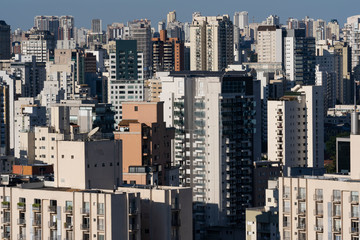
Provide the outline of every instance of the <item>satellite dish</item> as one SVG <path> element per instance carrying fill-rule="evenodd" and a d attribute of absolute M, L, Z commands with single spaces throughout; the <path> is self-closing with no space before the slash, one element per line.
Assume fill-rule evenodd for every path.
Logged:
<path fill-rule="evenodd" d="M 99 128 L 100 127 L 97 127 L 93 129 L 88 133 L 88 139 L 91 139 L 92 136 L 98 132 Z"/>

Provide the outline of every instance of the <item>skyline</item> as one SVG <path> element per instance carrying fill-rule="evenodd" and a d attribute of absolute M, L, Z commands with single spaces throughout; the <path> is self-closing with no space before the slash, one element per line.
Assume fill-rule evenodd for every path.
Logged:
<path fill-rule="evenodd" d="M 261 0 L 256 0 L 249 2 L 239 4 L 232 0 L 222 5 L 212 0 L 206 2 L 206 6 L 202 1 L 194 2 L 187 0 L 180 2 L 171 2 L 163 0 L 157 0 L 156 3 L 143 0 L 139 0 L 130 2 L 126 2 L 126 8 L 122 8 L 124 1 L 109 0 L 105 0 L 100 3 L 105 8 L 91 7 L 99 3 L 95 0 L 90 0 L 86 1 L 82 0 L 75 1 L 63 0 L 61 6 L 54 7 L 53 2 L 42 0 L 36 0 L 29 2 L 25 0 L 12 1 L 6 0 L 0 10 L 0 19 L 5 21 L 11 26 L 12 30 L 19 28 L 26 30 L 32 27 L 35 15 L 71 15 L 75 17 L 75 23 L 76 27 L 81 27 L 90 28 L 91 24 L 91 19 L 98 18 L 102 19 L 104 30 L 108 24 L 115 22 L 121 22 L 125 23 L 135 19 L 149 19 L 152 23 L 152 27 L 157 27 L 158 21 L 165 19 L 168 12 L 174 10 L 177 12 L 177 19 L 182 22 L 190 22 L 193 12 L 201 12 L 204 16 L 229 14 L 232 20 L 234 12 L 241 11 L 247 11 L 249 14 L 249 22 L 253 22 L 253 16 L 255 22 L 260 22 L 266 19 L 271 14 L 280 16 L 280 22 L 284 24 L 289 17 L 301 19 L 307 16 L 316 19 L 322 19 L 326 21 L 333 19 L 338 19 L 341 28 L 346 21 L 347 17 L 360 14 L 360 7 L 353 7 L 349 10 L 334 8 L 335 0 L 325 1 L 323 0 L 314 2 L 309 0 L 303 0 L 301 6 L 294 7 L 294 3 L 284 0 L 276 0 L 272 2 Z M 356 6 L 357 1 L 353 0 L 348 0 L 346 6 Z M 13 14 L 13 11 L 8 10 L 16 8 L 20 5 L 22 5 L 21 9 L 17 9 L 17 14 Z M 138 10 L 140 3 L 142 8 Z M 312 4 L 310 10 L 308 4 Z M 36 9 L 32 11 L 28 11 L 28 9 Z M 109 9 L 110 4 L 114 7 Z M 264 7 L 259 8 L 259 4 Z M 72 9 L 68 8 L 72 5 Z M 322 7 L 323 11 L 319 11 Z M 188 6 L 191 2 L 191 7 Z M 85 2 L 88 6 L 84 5 Z"/>

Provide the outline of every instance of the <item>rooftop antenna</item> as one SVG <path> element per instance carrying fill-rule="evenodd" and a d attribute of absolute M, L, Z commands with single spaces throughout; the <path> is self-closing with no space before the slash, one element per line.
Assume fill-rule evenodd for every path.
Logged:
<path fill-rule="evenodd" d="M 97 127 L 93 129 L 88 133 L 87 138 L 87 140 L 91 140 L 91 137 L 98 132 L 99 128 L 100 127 Z"/>

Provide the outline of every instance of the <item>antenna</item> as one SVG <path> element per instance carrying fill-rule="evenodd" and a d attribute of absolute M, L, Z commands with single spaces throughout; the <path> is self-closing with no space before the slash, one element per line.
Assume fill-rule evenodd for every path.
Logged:
<path fill-rule="evenodd" d="M 97 127 L 93 129 L 88 133 L 87 138 L 88 136 L 88 140 L 90 140 L 92 136 L 98 132 L 99 128 L 100 127 Z"/>
<path fill-rule="evenodd" d="M 356 82 L 354 79 L 354 112 L 356 112 L 357 105 L 356 98 L 356 91 L 357 93 L 356 88 Z"/>

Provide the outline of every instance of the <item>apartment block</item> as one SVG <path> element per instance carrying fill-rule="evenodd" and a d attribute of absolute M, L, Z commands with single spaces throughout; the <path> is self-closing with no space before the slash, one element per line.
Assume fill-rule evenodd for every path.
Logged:
<path fill-rule="evenodd" d="M 18 187 L 1 186 L 2 212 L 2 239 L 64 239 L 68 240 L 83 239 L 95 239 L 99 240 L 112 239 L 169 239 L 173 240 L 182 239 L 191 239 L 192 231 L 191 196 L 190 189 L 171 188 L 161 189 L 120 188 L 114 191 L 98 190 L 90 190 L 44 187 L 44 182 L 23 183 Z"/>
<path fill-rule="evenodd" d="M 173 164 L 180 167 L 180 185 L 192 187 L 193 191 L 196 239 L 200 238 L 206 234 L 205 229 L 213 226 L 236 227 L 245 220 L 245 208 L 252 205 L 252 164 L 254 160 L 260 158 L 261 150 L 261 137 L 260 94 L 260 83 L 254 80 L 244 72 L 229 71 L 225 72 L 173 72 L 168 76 L 160 77 L 162 84 L 162 92 L 159 99 L 164 102 L 164 119 L 169 127 L 175 127 L 175 139 L 174 150 L 175 158 Z"/>
<path fill-rule="evenodd" d="M 190 71 L 221 71 L 234 62 L 234 46 L 233 25 L 228 15 L 220 16 L 201 16 L 200 14 L 193 17 L 192 23 L 190 27 Z"/>
<path fill-rule="evenodd" d="M 11 58 L 11 54 L 10 47 L 11 46 L 10 39 L 10 35 L 11 30 L 10 29 L 10 25 L 7 25 L 5 21 L 1 20 L 0 23 L 0 59 L 9 59 Z"/>
<path fill-rule="evenodd" d="M 284 174 L 287 174 L 287 167 L 315 167 L 313 168 L 323 167 L 324 152 L 323 139 L 323 124 L 324 120 L 323 101 L 323 94 L 321 86 L 296 86 L 287 94 L 279 100 L 268 100 L 268 159 L 272 161 L 282 162 Z"/>
<path fill-rule="evenodd" d="M 265 26 L 259 26 L 257 30 L 257 37 L 256 52 L 258 55 L 258 63 L 279 63 L 283 62 L 283 35 L 284 35 L 283 31 L 279 26 L 271 25 Z"/>

